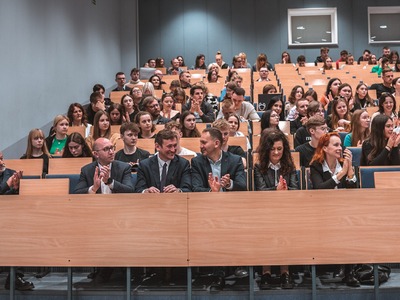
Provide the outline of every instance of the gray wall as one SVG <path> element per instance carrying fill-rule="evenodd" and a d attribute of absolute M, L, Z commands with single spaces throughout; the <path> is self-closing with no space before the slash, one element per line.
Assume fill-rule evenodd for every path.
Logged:
<path fill-rule="evenodd" d="M 0 146 L 6 158 L 19 158 L 25 151 L 27 134 L 33 128 L 44 128 L 47 134 L 49 123 L 58 114 L 65 114 L 70 103 L 75 102 L 87 103 L 94 83 L 101 83 L 108 89 L 113 86 L 115 73 L 121 70 L 129 73 L 131 67 L 136 65 L 137 50 L 136 45 L 136 0 L 97 0 L 97 5 L 93 5 L 91 0 L 0 0 L 0 89 L 2 94 L 0 114 Z"/>
<path fill-rule="evenodd" d="M 140 18 L 140 61 L 142 65 L 150 57 L 163 56 L 169 66 L 170 58 L 183 54 L 187 66 L 194 65 L 195 56 L 200 53 L 206 54 L 206 63 L 213 62 L 216 50 L 221 50 L 227 63 L 231 63 L 233 55 L 243 51 L 247 53 L 249 62 L 253 64 L 258 54 L 262 52 L 266 53 L 270 62 L 279 63 L 282 51 L 288 50 L 287 13 L 287 8 L 337 7 L 338 17 L 338 31 L 339 43 L 338 47 L 331 47 L 330 55 L 336 60 L 340 57 L 339 53 L 343 48 L 355 54 L 357 60 L 366 47 L 380 56 L 382 45 L 368 45 L 368 29 L 367 6 L 391 6 L 400 5 L 399 1 L 393 0 L 332 0 L 328 1 L 306 0 L 249 0 L 245 1 L 237 0 L 198 0 L 194 1 L 176 0 L 165 1 L 161 0 L 139 0 Z M 298 55 L 304 54 L 308 61 L 314 61 L 319 54 L 319 47 L 309 47 L 304 49 L 294 48 L 289 49 L 292 59 L 296 59 Z M 388 45 L 394 48 L 400 49 L 400 45 Z"/>

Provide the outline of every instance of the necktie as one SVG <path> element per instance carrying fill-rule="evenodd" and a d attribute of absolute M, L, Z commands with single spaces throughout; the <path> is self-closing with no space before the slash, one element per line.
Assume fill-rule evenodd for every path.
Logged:
<path fill-rule="evenodd" d="M 162 193 L 164 188 L 166 184 L 167 170 L 167 163 L 164 163 L 162 171 L 161 177 L 160 192 Z"/>

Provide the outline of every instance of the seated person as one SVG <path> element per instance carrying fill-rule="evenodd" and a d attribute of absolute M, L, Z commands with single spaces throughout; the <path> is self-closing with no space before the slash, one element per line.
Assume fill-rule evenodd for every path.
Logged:
<path fill-rule="evenodd" d="M 371 91 L 373 89 L 377 90 L 376 91 L 377 97 L 379 99 L 382 93 L 386 92 L 392 94 L 393 94 L 395 90 L 393 86 L 392 85 L 392 81 L 394 76 L 393 71 L 391 68 L 388 67 L 382 70 L 382 83 L 375 83 L 370 86 Z"/>
<path fill-rule="evenodd" d="M 4 159 L 3 154 L 0 150 L 0 195 L 14 194 L 18 194 L 19 192 L 19 186 L 20 180 L 22 177 L 23 171 L 17 171 L 10 169 L 6 168 L 6 165 Z"/>
<path fill-rule="evenodd" d="M 178 75 L 184 70 L 179 67 L 179 60 L 177 58 L 173 58 L 171 61 L 171 66 L 172 67 L 168 68 L 167 73 L 169 75 Z"/>
<path fill-rule="evenodd" d="M 135 189 L 135 193 L 165 193 L 188 192 L 192 190 L 190 165 L 188 161 L 180 156 L 176 155 L 177 147 L 177 133 L 164 129 L 158 133 L 155 139 L 155 146 L 158 154 L 144 160 L 139 164 L 137 176 L 137 181 Z"/>
<path fill-rule="evenodd" d="M 326 124 L 326 120 L 320 115 L 316 114 L 316 115 L 310 117 L 305 125 L 307 131 L 309 132 L 311 140 L 310 141 L 296 147 L 295 151 L 300 153 L 300 165 L 303 167 L 308 167 L 318 145 L 319 140 L 321 136 L 328 132 L 328 128 Z"/>
<path fill-rule="evenodd" d="M 223 118 L 227 120 L 227 119 L 231 114 L 235 114 L 235 105 L 232 100 L 227 98 L 221 104 L 221 109 L 222 113 L 219 113 L 217 119 L 219 119 Z"/>
<path fill-rule="evenodd" d="M 126 86 L 130 88 L 131 89 L 135 86 L 143 86 L 144 84 L 145 83 L 141 81 L 139 77 L 140 75 L 140 70 L 137 68 L 133 68 L 130 73 L 131 78 Z"/>
<path fill-rule="evenodd" d="M 104 95 L 99 92 L 93 92 L 90 96 L 90 103 L 88 107 L 87 108 L 87 112 L 86 112 L 89 124 L 93 124 L 94 120 L 94 115 L 95 115 L 97 111 L 106 109 Z"/>
<path fill-rule="evenodd" d="M 269 71 L 267 67 L 261 67 L 259 71 L 259 79 L 258 77 L 257 82 L 270 81 L 272 81 L 268 78 L 269 72 Z"/>
<path fill-rule="evenodd" d="M 101 137 L 101 138 L 96 139 L 93 145 L 93 154 L 96 160 L 86 166 L 82 167 L 79 181 L 74 191 L 75 194 L 93 194 L 130 193 L 134 192 L 134 188 L 131 176 L 131 166 L 128 164 L 120 161 L 114 160 L 115 151 L 115 147 L 111 141 L 106 138 Z"/>
<path fill-rule="evenodd" d="M 253 104 L 244 101 L 245 90 L 242 88 L 238 87 L 233 91 L 232 98 L 233 103 L 234 101 L 235 107 L 235 113 L 240 116 L 240 117 L 242 121 L 251 120 L 260 120 L 260 118 L 255 109 L 253 105 Z M 222 116 L 222 111 L 220 111 L 217 118 L 221 118 Z"/>
<path fill-rule="evenodd" d="M 144 110 L 150 113 L 152 117 L 153 121 L 153 124 L 165 124 L 170 121 L 170 119 L 163 117 L 160 112 L 161 112 L 159 102 L 154 97 L 150 96 L 147 96 L 143 101 L 143 106 Z"/>
<path fill-rule="evenodd" d="M 182 71 L 179 75 L 180 87 L 184 89 L 189 88 L 191 88 L 191 76 L 190 72 L 186 71 Z"/>
<path fill-rule="evenodd" d="M 294 119 L 296 120 L 290 121 L 290 132 L 291 134 L 295 134 L 298 129 L 303 126 L 307 120 L 307 110 L 309 103 L 308 99 L 302 98 L 303 99 L 296 100 L 296 104 L 297 118 Z"/>
<path fill-rule="evenodd" d="M 151 114 L 149 112 L 145 111 L 141 111 L 136 115 L 135 120 L 135 122 L 138 126 L 140 131 L 138 135 L 138 138 L 144 138 L 148 139 L 151 138 L 155 138 L 156 134 L 156 125 L 153 123 Z"/>
<path fill-rule="evenodd" d="M 62 157 L 65 158 L 87 157 L 93 157 L 92 151 L 91 150 L 87 144 L 85 140 L 80 133 L 76 132 L 74 132 L 68 136 Z"/>
<path fill-rule="evenodd" d="M 197 153 L 186 148 L 181 146 L 180 144 L 180 140 L 182 137 L 182 126 L 179 122 L 175 121 L 171 121 L 166 124 L 165 125 L 165 129 L 168 130 L 172 131 L 176 133 L 177 133 L 177 150 L 176 155 L 190 155 L 197 156 Z"/>
<path fill-rule="evenodd" d="M 294 146 L 295 148 L 311 140 L 311 136 L 305 126 L 309 118 L 315 115 L 319 115 L 323 117 L 324 117 L 324 110 L 322 104 L 318 101 L 314 100 L 310 102 L 307 108 L 307 119 L 300 128 L 298 128 L 295 134 L 294 142 Z"/>
<path fill-rule="evenodd" d="M 117 87 L 111 91 L 129 91 L 132 89 L 127 85 L 126 84 L 126 78 L 124 73 L 122 72 L 117 72 L 115 76 L 115 80 L 117 84 Z"/>
<path fill-rule="evenodd" d="M 182 136 L 182 137 L 186 138 L 187 137 L 200 137 L 201 135 L 196 126 L 196 118 L 194 114 L 189 111 L 186 111 L 181 114 L 179 122 L 181 124 Z"/>
<path fill-rule="evenodd" d="M 202 154 L 192 159 L 192 176 L 193 192 L 209 192 L 242 191 L 247 190 L 246 181 L 246 177 L 241 157 L 232 153 L 223 151 L 222 150 L 223 139 L 221 131 L 215 128 L 207 128 L 202 131 L 200 142 L 200 149 Z"/>
<path fill-rule="evenodd" d="M 245 169 L 246 167 L 246 153 L 242 148 L 241 146 L 233 145 L 228 145 L 230 130 L 230 125 L 227 120 L 223 119 L 218 119 L 220 120 L 217 120 L 212 123 L 212 127 L 219 129 L 221 132 L 223 140 L 221 147 L 223 151 L 238 155 L 242 157 L 242 161 Z"/>
<path fill-rule="evenodd" d="M 140 130 L 137 124 L 131 122 L 122 124 L 120 128 L 120 132 L 121 138 L 124 144 L 124 148 L 118 151 L 115 155 L 115 160 L 125 162 L 131 165 L 131 171 L 136 173 L 139 162 L 149 157 L 150 153 L 148 151 L 141 149 L 136 146 L 138 138 L 138 135 Z"/>
<path fill-rule="evenodd" d="M 361 147 L 363 142 L 370 136 L 370 117 L 367 111 L 363 109 L 358 109 L 353 113 L 351 123 L 351 130 L 349 134 L 347 134 L 344 140 L 344 147 Z"/>
<path fill-rule="evenodd" d="M 93 149 L 94 142 L 99 138 L 105 138 L 109 140 L 115 145 L 117 140 L 119 139 L 119 134 L 111 132 L 110 118 L 108 113 L 105 111 L 98 111 L 95 116 L 94 120 L 93 129 L 92 135 L 85 139 L 90 149 Z"/>
<path fill-rule="evenodd" d="M 187 103 L 182 106 L 182 113 L 186 111 L 190 111 L 191 113 L 195 115 L 197 123 L 210 123 L 215 120 L 215 116 L 211 104 L 207 102 L 204 96 L 203 88 L 198 85 L 193 85 L 190 90 L 190 99 Z"/>
<path fill-rule="evenodd" d="M 45 142 L 44 135 L 43 131 L 39 129 L 32 129 L 28 135 L 27 144 L 27 148 L 25 154 L 20 157 L 20 159 L 43 159 L 43 166 L 42 177 L 44 177 L 48 172 L 49 159 L 51 156 L 48 150 Z"/>
<path fill-rule="evenodd" d="M 61 157 L 66 143 L 68 130 L 69 126 L 69 120 L 67 116 L 61 115 L 57 115 L 54 119 L 52 128 L 50 131 L 51 134 L 45 139 L 46 145 L 51 155 Z"/>
<path fill-rule="evenodd" d="M 382 114 L 377 116 L 372 120 L 370 136 L 362 144 L 362 150 L 360 164 L 361 166 L 388 165 L 400 165 L 400 156 L 399 151 L 400 135 L 393 131 L 394 125 L 393 120 L 385 114 Z"/>

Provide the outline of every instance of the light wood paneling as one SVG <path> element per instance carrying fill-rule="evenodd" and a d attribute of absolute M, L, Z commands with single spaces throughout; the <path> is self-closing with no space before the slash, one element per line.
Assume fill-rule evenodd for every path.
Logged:
<path fill-rule="evenodd" d="M 23 175 L 30 176 L 42 176 L 43 168 L 43 160 L 41 159 L 8 159 L 4 161 L 7 168 L 12 169 L 16 171 L 23 171 Z"/>
<path fill-rule="evenodd" d="M 398 211 L 400 211 L 400 204 L 396 196 L 400 190 L 336 190 L 249 192 L 229 193 L 229 197 L 224 193 L 216 193 L 211 197 L 206 197 L 201 193 L 191 193 L 188 200 L 189 210 L 189 250 L 191 266 L 212 266 L 227 265 L 231 266 L 250 265 L 289 265 L 386 262 L 398 262 L 400 258 L 400 237 Z"/>
<path fill-rule="evenodd" d="M 80 157 L 76 158 L 61 158 L 53 159 L 49 160 L 49 170 L 48 174 L 80 174 L 81 168 L 86 165 L 92 162 L 92 158 L 90 157 Z"/>
<path fill-rule="evenodd" d="M 0 265 L 5 266 L 147 266 L 187 266 L 187 194 L 183 193 L 169 196 L 133 194 L 89 195 L 71 195 L 67 197 L 41 196 L 1 196 L 0 207 L 0 238 L 2 245 L 0 252 Z"/>
<path fill-rule="evenodd" d="M 69 178 L 55 178 L 53 179 L 21 179 L 20 183 L 20 187 L 19 194 L 23 196 L 38 196 L 45 195 L 60 196 L 69 194 Z"/>
<path fill-rule="evenodd" d="M 390 188 L 388 189 L 394 188 L 398 188 L 400 180 L 400 172 L 374 172 L 374 174 L 375 188 L 380 189 L 385 189 Z"/>

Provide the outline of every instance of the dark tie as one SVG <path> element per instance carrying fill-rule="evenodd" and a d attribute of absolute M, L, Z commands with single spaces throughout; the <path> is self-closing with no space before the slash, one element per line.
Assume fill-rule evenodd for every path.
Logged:
<path fill-rule="evenodd" d="M 164 163 L 162 171 L 161 177 L 160 192 L 163 193 L 163 190 L 166 184 L 167 172 L 167 163 Z"/>

